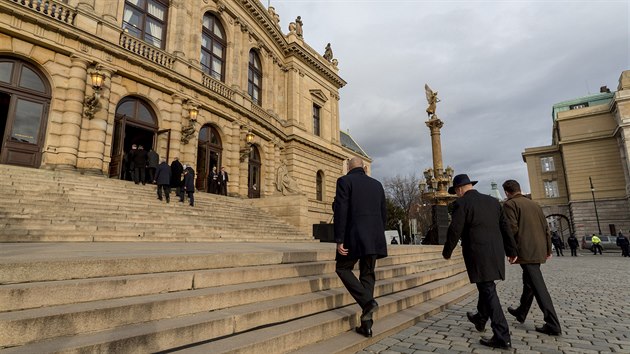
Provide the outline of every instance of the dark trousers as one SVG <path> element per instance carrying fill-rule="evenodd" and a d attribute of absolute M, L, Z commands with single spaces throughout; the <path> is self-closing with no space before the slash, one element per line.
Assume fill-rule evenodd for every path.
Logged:
<path fill-rule="evenodd" d="M 136 167 L 133 176 L 135 184 L 139 184 L 141 181 L 143 185 L 144 184 L 146 183 L 145 178 L 146 172 L 146 168 L 144 167 Z"/>
<path fill-rule="evenodd" d="M 503 312 L 496 290 L 496 285 L 494 281 L 476 283 L 479 294 L 477 309 L 481 319 L 484 322 L 490 319 L 493 332 L 493 338 L 504 343 L 510 343 L 510 336 L 508 324 Z"/>
<path fill-rule="evenodd" d="M 577 256 L 577 248 L 571 248 L 571 256 Z"/>
<path fill-rule="evenodd" d="M 156 169 L 155 167 L 149 167 L 147 168 L 148 176 L 148 181 L 149 183 L 153 183 L 154 181 Z"/>
<path fill-rule="evenodd" d="M 560 333 L 561 327 L 557 315 L 554 308 L 552 300 L 549 294 L 540 269 L 540 264 L 520 264 L 523 271 L 523 291 L 520 300 L 520 304 L 516 311 L 525 319 L 535 298 L 539 307 L 543 313 L 544 321 L 549 328 Z"/>
<path fill-rule="evenodd" d="M 170 185 L 166 184 L 162 184 L 157 186 L 157 191 L 158 199 L 161 200 L 162 200 L 162 192 L 163 190 L 166 198 L 167 203 L 169 200 L 170 202 L 170 192 L 171 190 Z"/>
<path fill-rule="evenodd" d="M 369 255 L 358 259 L 338 259 L 336 263 L 336 272 L 344 285 L 350 294 L 361 307 L 363 309 L 366 305 L 366 304 L 374 299 L 375 273 L 376 255 Z M 358 280 L 352 271 L 358 260 L 359 264 L 359 268 L 360 274 Z"/>
<path fill-rule="evenodd" d="M 591 248 L 591 250 L 596 256 L 597 252 L 598 250 L 600 255 L 602 254 L 603 247 L 599 244 L 593 244 Z"/>
<path fill-rule="evenodd" d="M 182 191 L 180 195 L 180 202 L 183 202 L 184 200 L 184 193 L 186 193 L 188 197 L 190 206 L 194 206 L 194 191 Z"/>
<path fill-rule="evenodd" d="M 563 256 L 562 248 L 558 246 L 555 246 L 556 252 L 558 257 L 559 256 Z"/>
<path fill-rule="evenodd" d="M 626 257 L 630 256 L 630 246 L 626 245 L 622 246 L 621 245 L 622 255 L 622 256 Z"/>

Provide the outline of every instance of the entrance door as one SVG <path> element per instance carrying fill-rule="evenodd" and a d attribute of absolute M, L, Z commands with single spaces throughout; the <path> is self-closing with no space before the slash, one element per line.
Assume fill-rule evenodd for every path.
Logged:
<path fill-rule="evenodd" d="M 251 148 L 249 156 L 248 173 L 248 198 L 260 198 L 260 189 L 261 167 L 261 161 L 259 152 L 257 147 L 254 144 Z"/>
<path fill-rule="evenodd" d="M 138 146 L 142 145 L 144 149 L 155 148 L 155 143 L 157 139 L 157 120 L 153 111 L 145 101 L 134 97 L 127 97 L 120 102 L 116 110 L 109 176 L 127 180 L 131 180 L 131 176 L 129 172 L 129 165 L 125 158 L 125 154 L 129 152 L 134 144 Z"/>
<path fill-rule="evenodd" d="M 216 192 L 211 190 L 208 181 L 209 174 L 215 166 L 218 173 L 220 170 L 222 147 L 220 136 L 217 129 L 211 125 L 205 125 L 200 129 L 198 143 L 197 166 L 197 175 L 196 186 L 199 191 Z"/>
<path fill-rule="evenodd" d="M 33 167 L 39 167 L 41 163 L 41 153 L 45 135 L 48 112 L 50 101 L 50 87 L 47 81 L 38 69 L 28 63 L 12 58 L 0 57 L 0 139 L 0 163 L 12 164 Z"/>

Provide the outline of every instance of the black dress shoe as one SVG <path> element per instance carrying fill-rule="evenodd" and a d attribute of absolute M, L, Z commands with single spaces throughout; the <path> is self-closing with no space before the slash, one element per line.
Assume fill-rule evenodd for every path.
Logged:
<path fill-rule="evenodd" d="M 474 314 L 473 312 L 467 312 L 466 314 L 469 321 L 475 325 L 475 329 L 480 332 L 484 332 L 485 330 L 485 323 L 483 323 L 480 319 L 478 314 Z"/>
<path fill-rule="evenodd" d="M 372 319 L 372 315 L 374 311 L 378 308 L 378 303 L 374 300 L 369 301 L 363 309 L 363 311 L 361 317 L 361 322 L 367 321 Z"/>
<path fill-rule="evenodd" d="M 371 329 L 373 323 L 372 319 L 367 321 L 361 321 L 361 325 L 360 327 L 356 327 L 355 330 L 356 332 L 363 335 L 364 336 L 369 338 L 372 337 L 373 333 Z"/>
<path fill-rule="evenodd" d="M 538 327 L 537 325 L 535 328 L 536 331 L 541 333 L 553 336 L 559 336 L 561 333 L 561 331 L 554 330 L 548 326 L 546 325 L 545 325 Z"/>
<path fill-rule="evenodd" d="M 483 345 L 486 346 L 494 348 L 505 349 L 509 349 L 511 348 L 511 344 L 510 342 L 506 342 L 500 341 L 493 337 L 489 339 L 485 338 L 481 338 L 479 342 Z"/>
<path fill-rule="evenodd" d="M 525 322 L 525 320 L 524 316 L 521 315 L 519 311 L 511 307 L 508 307 L 508 312 L 515 317 L 518 322 L 523 323 Z"/>

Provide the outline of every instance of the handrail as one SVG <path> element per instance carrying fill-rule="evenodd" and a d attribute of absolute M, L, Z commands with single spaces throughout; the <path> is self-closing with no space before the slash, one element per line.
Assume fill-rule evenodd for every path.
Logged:
<path fill-rule="evenodd" d="M 76 16 L 76 11 L 71 8 L 66 4 L 55 0 L 10 0 L 13 2 L 24 7 L 40 13 L 48 17 L 52 18 L 70 25 L 74 25 L 74 20 Z"/>

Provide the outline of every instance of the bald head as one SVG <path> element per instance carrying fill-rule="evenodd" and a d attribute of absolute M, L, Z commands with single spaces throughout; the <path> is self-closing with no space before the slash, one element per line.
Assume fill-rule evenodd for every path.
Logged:
<path fill-rule="evenodd" d="M 358 157 L 354 157 L 348 161 L 348 170 L 351 170 L 359 167 L 363 168 L 364 164 L 362 159 Z"/>

